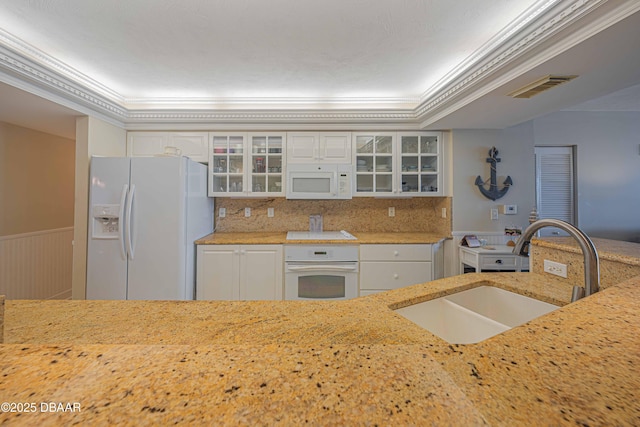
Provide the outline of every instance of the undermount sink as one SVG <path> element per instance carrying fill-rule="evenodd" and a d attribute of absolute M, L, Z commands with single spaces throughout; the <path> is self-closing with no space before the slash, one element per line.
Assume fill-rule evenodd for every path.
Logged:
<path fill-rule="evenodd" d="M 443 297 L 394 310 L 399 314 L 450 343 L 455 344 L 468 344 L 477 343 L 557 309 L 558 306 L 544 302 L 495 287 L 487 286 L 481 286 Z"/>

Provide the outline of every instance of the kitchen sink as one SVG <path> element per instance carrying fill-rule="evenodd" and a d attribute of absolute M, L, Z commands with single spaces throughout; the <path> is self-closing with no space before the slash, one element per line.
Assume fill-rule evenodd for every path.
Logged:
<path fill-rule="evenodd" d="M 554 305 L 498 288 L 487 286 L 481 286 L 443 297 L 394 310 L 399 314 L 450 343 L 455 344 L 468 344 L 477 343 L 557 309 L 559 306 Z"/>

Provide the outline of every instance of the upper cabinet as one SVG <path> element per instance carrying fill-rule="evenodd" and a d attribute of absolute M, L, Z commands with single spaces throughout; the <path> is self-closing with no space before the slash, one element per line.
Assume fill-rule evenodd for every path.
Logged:
<path fill-rule="evenodd" d="M 351 138 L 350 132 L 287 132 L 287 163 L 311 163 L 315 164 L 328 163 L 345 163 L 350 164 L 352 159 Z"/>
<path fill-rule="evenodd" d="M 231 132 L 219 133 L 210 133 L 209 150 L 209 196 L 262 197 L 284 196 L 283 178 L 284 168 L 284 150 L 286 138 L 284 133 L 239 133 Z"/>
<path fill-rule="evenodd" d="M 427 132 L 423 133 L 399 133 L 399 157 L 400 189 L 402 193 L 419 194 L 423 195 L 440 196 L 444 195 L 443 175 L 442 134 L 435 132 Z"/>
<path fill-rule="evenodd" d="M 396 147 L 396 133 L 382 133 L 369 132 L 365 133 L 353 133 L 354 156 L 356 160 L 355 187 L 355 195 L 385 195 L 390 196 L 396 194 L 396 163 L 395 159 Z"/>
<path fill-rule="evenodd" d="M 208 159 L 208 132 L 128 132 L 127 151 L 127 155 L 131 157 L 142 156 L 150 156 L 161 155 L 167 153 L 179 153 L 184 156 L 188 157 L 195 161 L 203 163 L 207 163 Z"/>
<path fill-rule="evenodd" d="M 437 132 L 358 132 L 353 134 L 353 150 L 356 161 L 355 184 L 355 195 L 364 196 L 383 196 L 390 197 L 413 196 L 444 196 L 443 173 L 443 155 L 442 134 Z"/>

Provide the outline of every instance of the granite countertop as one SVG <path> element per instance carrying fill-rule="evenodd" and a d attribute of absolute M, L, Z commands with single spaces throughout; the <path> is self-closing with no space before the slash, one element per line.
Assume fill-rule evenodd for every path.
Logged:
<path fill-rule="evenodd" d="M 600 259 L 621 262 L 626 264 L 640 266 L 640 245 L 636 243 L 621 241 L 599 238 L 590 238 L 597 250 Z M 533 238 L 532 243 L 539 246 L 581 254 L 583 254 L 576 240 L 571 237 L 545 237 L 541 238 Z"/>
<path fill-rule="evenodd" d="M 81 412 L 0 413 L 0 421 L 21 421 L 25 423 L 160 424 L 187 422 L 226 424 L 318 424 L 553 425 L 640 425 L 640 380 L 633 374 L 640 364 L 640 311 L 640 276 L 569 305 L 571 286 L 550 276 L 527 273 L 478 273 L 452 277 L 347 301 L 333 302 L 267 301 L 228 302 L 218 301 L 6 301 L 4 345 L 0 346 L 2 373 L 0 400 L 8 402 L 44 402 L 79 403 Z M 394 313 L 391 309 L 480 285 L 493 285 L 565 306 L 554 312 L 475 345 L 451 345 Z"/>
<path fill-rule="evenodd" d="M 196 240 L 195 244 L 200 245 L 223 244 L 352 244 L 434 244 L 448 237 L 437 234 L 421 232 L 412 233 L 406 232 L 354 232 L 350 233 L 358 240 L 286 240 L 287 232 L 215 232 Z"/>

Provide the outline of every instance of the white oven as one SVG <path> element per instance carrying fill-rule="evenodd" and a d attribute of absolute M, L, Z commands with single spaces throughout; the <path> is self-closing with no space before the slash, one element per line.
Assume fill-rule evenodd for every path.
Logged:
<path fill-rule="evenodd" d="M 343 300 L 358 297 L 358 247 L 351 245 L 286 245 L 285 250 L 285 300 Z"/>

